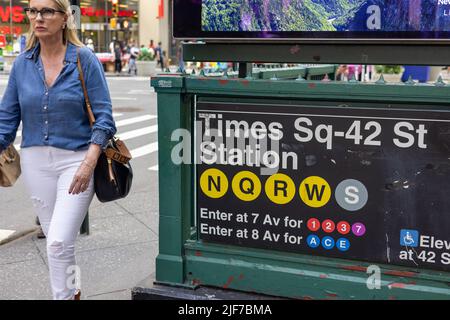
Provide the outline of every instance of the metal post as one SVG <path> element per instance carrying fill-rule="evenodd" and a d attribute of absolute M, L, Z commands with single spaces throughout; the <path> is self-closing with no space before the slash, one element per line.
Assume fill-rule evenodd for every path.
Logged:
<path fill-rule="evenodd" d="M 84 234 L 88 235 L 90 234 L 89 223 L 89 212 L 87 212 L 80 229 L 80 234 Z"/>
<path fill-rule="evenodd" d="M 12 0 L 10 0 L 10 29 L 11 41 L 11 45 L 13 49 L 12 50 L 14 54 L 14 38 L 12 18 L 12 10 L 13 12 L 12 7 L 13 9 L 12 4 Z"/>
<path fill-rule="evenodd" d="M 245 78 L 252 75 L 252 70 L 253 66 L 252 63 L 247 63 L 239 62 L 239 73 L 238 77 L 241 78 Z"/>

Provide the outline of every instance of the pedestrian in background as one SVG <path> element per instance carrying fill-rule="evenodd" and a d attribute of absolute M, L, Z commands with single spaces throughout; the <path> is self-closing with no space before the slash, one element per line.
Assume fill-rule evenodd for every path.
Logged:
<path fill-rule="evenodd" d="M 347 81 L 348 79 L 348 66 L 346 65 L 339 65 L 339 66 L 336 72 L 336 80 L 339 81 Z"/>
<path fill-rule="evenodd" d="M 78 300 L 80 296 L 79 288 L 70 281 L 78 277 L 75 256 L 75 243 L 78 233 L 94 194 L 93 173 L 99 156 L 110 138 L 115 134 L 116 130 L 112 115 L 111 98 L 101 63 L 90 49 L 86 48 L 78 38 L 75 21 L 71 11 L 69 0 L 30 0 L 25 12 L 30 22 L 29 32 L 25 52 L 16 57 L 11 70 L 7 86 L 0 105 L 0 153 L 14 142 L 19 124 L 22 120 L 21 164 L 22 176 L 46 237 L 49 272 L 53 299 Z M 96 122 L 91 129 L 84 103 L 84 95 L 80 83 L 77 61 L 78 53 Z"/>
<path fill-rule="evenodd" d="M 87 48 L 88 48 L 93 52 L 95 52 L 94 43 L 93 45 L 93 40 L 89 38 L 87 42 L 87 46 L 86 44 Z"/>
<path fill-rule="evenodd" d="M 116 44 L 114 48 L 115 73 L 119 75 L 122 69 L 122 52 L 120 48 L 119 44 Z"/>
<path fill-rule="evenodd" d="M 159 65 L 161 66 L 161 70 L 164 71 L 164 59 L 162 47 L 162 43 L 160 41 L 155 49 L 155 58 L 156 56 L 157 65 Z"/>
<path fill-rule="evenodd" d="M 139 48 L 136 47 L 134 41 L 133 41 L 130 46 L 130 56 L 129 63 L 128 74 L 131 74 L 132 70 L 136 76 L 137 75 L 137 71 L 136 60 L 138 57 L 140 52 Z"/>

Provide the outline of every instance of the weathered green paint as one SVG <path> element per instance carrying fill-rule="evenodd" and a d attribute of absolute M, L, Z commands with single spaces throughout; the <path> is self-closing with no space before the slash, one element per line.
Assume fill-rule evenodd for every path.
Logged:
<path fill-rule="evenodd" d="M 156 260 L 156 277 L 158 281 L 183 284 L 185 282 L 183 244 L 190 238 L 191 216 L 193 215 L 192 206 L 193 191 L 191 187 L 192 178 L 191 166 L 174 164 L 171 158 L 171 151 L 179 141 L 171 141 L 171 135 L 175 130 L 180 128 L 190 130 L 191 116 L 190 101 L 186 100 L 184 92 L 184 79 L 179 77 L 152 80 L 152 85 L 162 90 L 158 95 L 158 130 L 159 152 L 159 192 L 160 202 L 159 213 L 160 217 L 159 226 L 159 233 L 168 240 L 159 241 L 159 254 Z"/>
<path fill-rule="evenodd" d="M 450 86 L 390 84 L 370 84 L 314 81 L 254 80 L 198 77 L 170 77 L 160 76 L 151 81 L 158 94 L 160 218 L 159 244 L 160 248 L 156 266 L 156 280 L 161 283 L 182 286 L 206 285 L 286 297 L 309 299 L 450 299 L 450 273 L 437 271 L 380 265 L 382 272 L 380 289 L 368 290 L 366 283 L 369 276 L 366 272 L 369 263 L 256 249 L 210 244 L 199 241 L 191 227 L 195 213 L 195 184 L 194 167 L 190 164 L 174 165 L 170 157 L 172 149 L 177 143 L 169 139 L 174 129 L 183 128 L 193 131 L 193 102 L 194 96 L 201 100 L 248 102 L 262 101 L 270 107 L 271 102 L 291 104 L 310 101 L 325 105 L 329 101 L 338 101 L 337 108 L 354 107 L 369 107 L 380 103 L 382 108 L 410 108 L 411 104 L 420 105 L 420 109 L 437 110 L 449 110 Z"/>

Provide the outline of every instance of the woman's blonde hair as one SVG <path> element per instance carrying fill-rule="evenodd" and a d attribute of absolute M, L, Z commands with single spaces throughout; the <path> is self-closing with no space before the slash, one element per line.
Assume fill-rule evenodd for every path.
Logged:
<path fill-rule="evenodd" d="M 68 41 L 75 45 L 80 47 L 84 46 L 84 45 L 79 38 L 77 32 L 77 28 L 70 4 L 69 0 L 52 0 L 56 5 L 57 9 L 65 11 L 68 17 L 65 28 L 63 30 L 63 35 L 62 40 L 63 44 L 67 44 Z M 30 25 L 27 37 L 26 47 L 25 51 L 35 47 L 39 40 L 35 35 Z"/>

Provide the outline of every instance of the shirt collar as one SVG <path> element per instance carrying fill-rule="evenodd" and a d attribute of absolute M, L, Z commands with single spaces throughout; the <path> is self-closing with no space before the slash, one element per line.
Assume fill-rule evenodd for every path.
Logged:
<path fill-rule="evenodd" d="M 77 61 L 77 47 L 71 43 L 69 41 L 68 44 L 66 52 L 64 61 L 76 63 Z M 38 41 L 34 48 L 28 50 L 27 55 L 26 53 L 26 58 L 31 59 L 36 59 L 37 56 L 40 50 L 40 44 Z"/>

